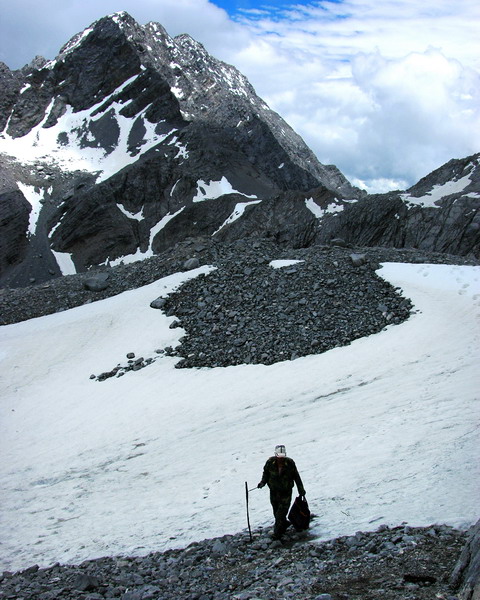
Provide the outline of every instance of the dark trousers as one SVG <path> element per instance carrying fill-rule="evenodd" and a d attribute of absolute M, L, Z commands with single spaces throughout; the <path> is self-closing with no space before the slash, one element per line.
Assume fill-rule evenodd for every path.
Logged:
<path fill-rule="evenodd" d="M 291 502 L 292 492 L 291 490 L 285 491 L 270 490 L 270 499 L 275 519 L 274 532 L 274 536 L 278 538 L 282 537 L 288 527 L 287 516 Z"/>

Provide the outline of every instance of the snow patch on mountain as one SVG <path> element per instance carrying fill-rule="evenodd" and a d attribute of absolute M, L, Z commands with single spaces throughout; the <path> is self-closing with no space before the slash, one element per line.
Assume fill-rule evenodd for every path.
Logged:
<path fill-rule="evenodd" d="M 54 256 L 58 266 L 62 275 L 71 275 L 76 274 L 77 271 L 71 255 L 70 253 L 64 253 L 56 251 L 52 249 L 51 251 Z"/>
<path fill-rule="evenodd" d="M 20 89 L 19 95 L 21 95 L 26 92 L 26 91 L 32 87 L 30 83 L 25 83 L 21 90 Z"/>
<path fill-rule="evenodd" d="M 423 196 L 419 197 L 412 196 L 408 194 L 400 194 L 403 201 L 413 206 L 417 205 L 422 207 L 441 208 L 437 203 L 443 198 L 450 195 L 462 193 L 467 186 L 471 184 L 471 176 L 468 174 L 457 180 L 448 181 L 446 183 L 433 186 L 432 190 Z"/>
<path fill-rule="evenodd" d="M 182 145 L 181 143 L 175 135 L 168 143 L 168 145 L 173 145 L 178 148 L 178 151 L 175 157 L 175 159 L 181 158 L 183 159 L 187 159 L 189 155 L 188 151 L 186 146 Z M 177 130 L 173 130 L 165 137 L 167 137 Z"/>
<path fill-rule="evenodd" d="M 116 205 L 119 209 L 127 218 L 135 220 L 140 221 L 144 220 L 143 211 L 143 209 L 137 213 L 133 213 L 125 209 L 123 205 L 117 203 Z"/>
<path fill-rule="evenodd" d="M 167 214 L 155 225 L 150 229 L 149 244 L 147 250 L 142 252 L 139 248 L 135 253 L 117 258 L 113 260 L 107 259 L 104 264 L 113 267 L 122 264 L 129 264 L 149 258 L 155 255 L 152 247 L 154 238 L 168 223 L 182 212 L 185 207 L 183 207 L 172 214 Z M 127 213 L 127 217 L 131 218 L 131 213 Z"/>
<path fill-rule="evenodd" d="M 284 260 L 280 259 L 278 260 L 274 260 L 269 263 L 269 267 L 270 266 L 275 269 L 282 268 L 295 265 L 303 262 L 305 261 L 299 260 Z"/>
<path fill-rule="evenodd" d="M 211 235 L 214 235 L 224 227 L 232 223 L 242 217 L 247 207 L 251 205 L 258 204 L 262 201 L 260 199 L 255 201 L 241 203 L 237 203 L 234 209 L 231 214 L 217 230 Z M 234 192 L 237 193 L 239 192 Z"/>
<path fill-rule="evenodd" d="M 312 198 L 307 198 L 305 202 L 306 207 L 312 212 L 317 219 L 321 219 L 327 214 L 333 214 L 341 212 L 344 210 L 344 205 L 339 203 L 332 202 L 324 209 L 319 206 Z"/>
<path fill-rule="evenodd" d="M 146 106 L 142 111 L 132 117 L 126 117 L 119 113 L 131 101 L 123 102 L 114 99 L 138 78 L 138 74 L 128 79 L 112 93 L 90 108 L 75 113 L 72 106 L 67 105 L 64 113 L 53 127 L 44 127 L 55 105 L 54 98 L 50 103 L 41 122 L 23 137 L 14 138 L 5 132 L 0 135 L 0 151 L 14 157 L 22 164 L 32 164 L 39 162 L 54 165 L 66 171 L 79 170 L 97 174 L 97 183 L 105 180 L 123 168 L 137 161 L 143 154 L 162 142 L 173 144 L 179 148 L 176 158 L 188 158 L 187 149 L 175 138 L 168 140 L 177 130 L 173 127 L 167 133 L 157 134 L 156 129 L 159 124 L 148 121 L 145 115 L 151 105 Z M 107 118 L 116 123 L 118 134 L 113 147 L 103 148 L 90 127 L 103 118 Z M 142 122 L 145 131 L 142 139 L 135 149 L 129 146 L 130 132 L 139 118 Z"/>
<path fill-rule="evenodd" d="M 40 191 L 34 186 L 28 185 L 21 182 L 17 182 L 18 187 L 28 202 L 31 204 L 32 208 L 29 218 L 29 222 L 28 233 L 31 235 L 35 235 L 37 223 L 44 197 L 44 190 Z"/>
<path fill-rule="evenodd" d="M 89 27 L 82 32 L 73 37 L 61 50 L 61 55 L 63 56 L 71 52 L 80 45 L 93 30 L 93 27 Z"/>
<path fill-rule="evenodd" d="M 257 198 L 257 195 L 249 195 L 234 189 L 233 187 L 224 175 L 219 181 L 211 181 L 208 183 L 202 180 L 198 180 L 196 185 L 197 189 L 195 196 L 193 198 L 193 202 L 200 202 L 215 199 L 223 195 L 232 194 L 239 194 L 249 198 Z"/>

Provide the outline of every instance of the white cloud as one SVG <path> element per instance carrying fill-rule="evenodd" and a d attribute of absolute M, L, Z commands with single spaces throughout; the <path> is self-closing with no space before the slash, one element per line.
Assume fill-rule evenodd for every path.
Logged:
<path fill-rule="evenodd" d="M 272 14 L 258 16 L 244 12 L 238 20 L 255 36 L 248 48 L 241 49 L 232 61 L 247 74 L 258 93 L 298 131 L 323 163 L 335 163 L 351 179 L 371 190 L 383 191 L 389 181 L 395 188 L 408 186 L 453 157 L 462 157 L 480 150 L 480 38 L 477 30 L 480 14 L 479 3 L 466 0 L 453 4 L 444 0 L 428 0 L 422 3 L 411 0 L 345 0 L 341 2 L 329 2 L 322 0 L 284 12 L 281 19 Z"/>

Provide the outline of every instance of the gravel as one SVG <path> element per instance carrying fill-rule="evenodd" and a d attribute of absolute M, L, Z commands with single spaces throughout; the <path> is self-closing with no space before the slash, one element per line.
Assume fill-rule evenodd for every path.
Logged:
<path fill-rule="evenodd" d="M 409 317 L 412 303 L 376 274 L 377 261 L 367 256 L 337 250 L 323 251 L 288 252 L 301 262 L 279 268 L 270 267 L 271 256 L 249 254 L 225 261 L 211 274 L 193 279 L 169 296 L 163 309 L 168 316 L 177 316 L 178 324 L 188 333 L 174 353 L 182 358 L 176 367 L 218 367 L 249 363 L 271 364 L 283 360 L 292 360 L 301 356 L 321 353 L 335 347 L 348 344 L 354 340 L 380 331 L 387 325 L 400 323 Z"/>
<path fill-rule="evenodd" d="M 245 532 L 191 544 L 186 548 L 151 554 L 141 557 L 109 557 L 86 561 L 79 565 L 55 565 L 48 568 L 39 568 L 35 565 L 19 573 L 4 573 L 0 578 L 0 598 L 22 600 L 99 600 L 117 598 L 123 600 L 273 600 L 281 599 L 349 600 L 381 598 L 385 600 L 407 600 L 454 599 L 449 580 L 467 534 L 444 525 L 416 528 L 402 525 L 394 528 L 382 526 L 375 532 L 361 533 L 324 542 L 313 542 L 309 531 L 301 533 L 288 530 L 283 542 L 272 542 L 268 528 L 254 530 L 252 543 Z"/>

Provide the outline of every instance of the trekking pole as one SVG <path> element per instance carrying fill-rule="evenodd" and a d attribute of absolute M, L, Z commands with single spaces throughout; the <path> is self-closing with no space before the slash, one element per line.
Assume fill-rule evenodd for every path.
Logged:
<path fill-rule="evenodd" d="M 250 541 L 251 543 L 253 540 L 250 523 L 249 514 L 249 495 L 248 497 L 249 491 L 247 482 L 245 482 L 246 500 L 246 504 L 247 522 L 249 531 Z"/>

